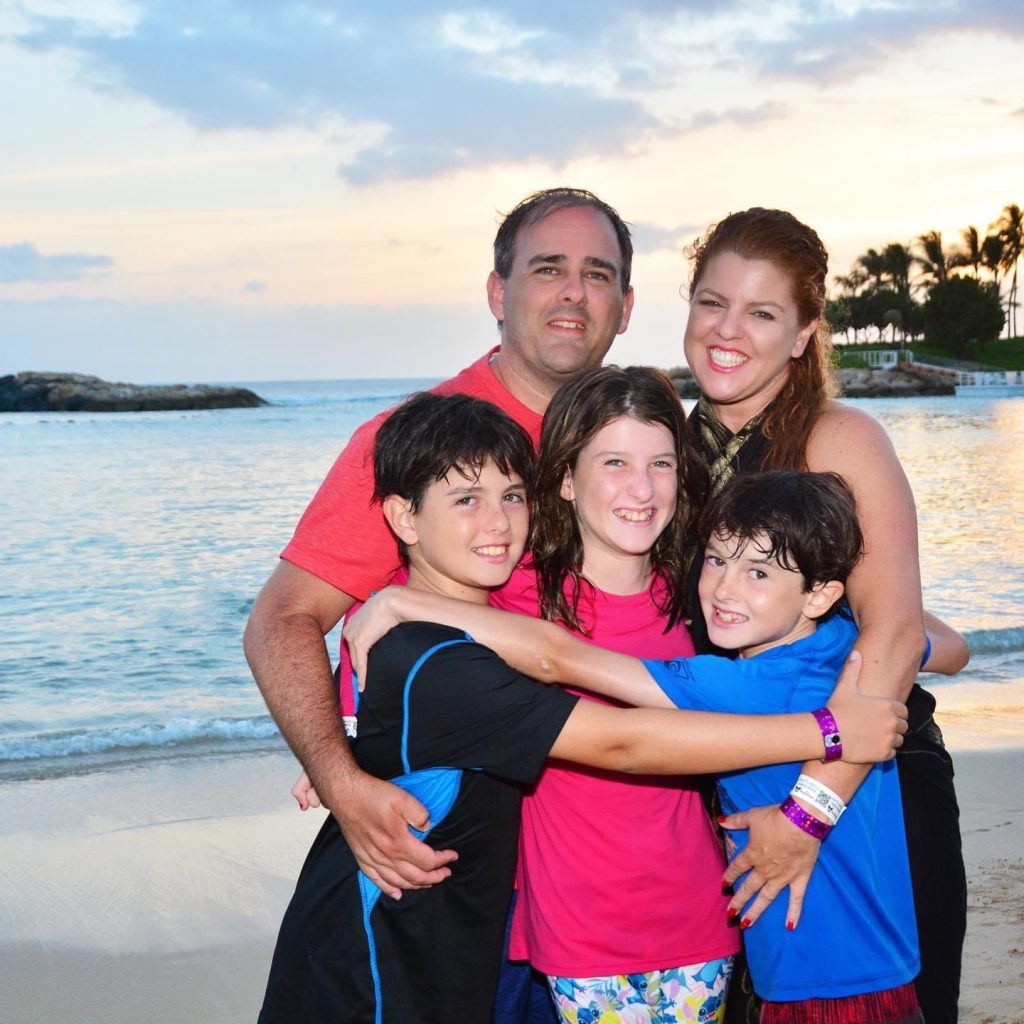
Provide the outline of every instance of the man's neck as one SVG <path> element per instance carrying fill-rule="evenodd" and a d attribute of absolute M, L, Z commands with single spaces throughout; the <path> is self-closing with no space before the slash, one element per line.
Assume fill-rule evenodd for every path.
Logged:
<path fill-rule="evenodd" d="M 544 384 L 532 375 L 524 372 L 522 368 L 507 356 L 503 359 L 503 353 L 500 349 L 491 356 L 490 365 L 499 381 L 512 396 L 528 408 L 543 416 L 557 388 Z"/>

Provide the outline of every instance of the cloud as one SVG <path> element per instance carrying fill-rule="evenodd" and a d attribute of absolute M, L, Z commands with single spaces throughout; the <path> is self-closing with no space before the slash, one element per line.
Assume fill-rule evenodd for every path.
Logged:
<path fill-rule="evenodd" d="M 204 131 L 240 128 L 263 130 L 285 127 L 366 135 L 369 142 L 339 173 L 356 183 L 382 178 L 417 178 L 465 166 L 530 159 L 560 162 L 579 156 L 622 149 L 637 134 L 659 123 L 637 100 L 615 94 L 615 70 L 609 66 L 603 88 L 579 80 L 579 65 L 600 45 L 600 33 L 623 14 L 613 3 L 598 3 L 584 19 L 572 18 L 568 30 L 550 28 L 550 10 L 537 3 L 455 18 L 445 4 L 384 2 L 361 8 L 326 2 L 263 4 L 224 0 L 184 8 L 175 0 L 151 0 L 138 4 L 138 17 L 130 29 L 110 29 L 80 19 L 37 15 L 16 41 L 29 51 L 69 51 L 78 58 L 80 77 L 92 88 L 108 93 L 141 95 Z M 653 3 L 646 6 L 658 12 L 670 5 Z M 588 67 L 592 79 L 605 73 Z M 593 26 L 589 37 L 580 24 Z"/>
<path fill-rule="evenodd" d="M 1024 34 L 1024 6 L 1013 0 L 836 0 L 827 4 L 798 0 L 625 0 L 594 0 L 582 15 L 556 19 L 549 0 L 485 0 L 469 5 L 443 0 L 384 0 L 359 6 L 336 0 L 281 0 L 275 3 L 229 0 L 184 5 L 178 0 L 137 0 L 106 21 L 38 12 L 25 15 L 27 27 L 13 38 L 24 50 L 73 54 L 81 81 L 102 92 L 143 97 L 200 130 L 303 128 L 345 145 L 340 175 L 352 183 L 424 178 L 464 168 L 536 160 L 558 168 L 575 158 L 624 152 L 655 137 L 693 130 L 714 122 L 784 116 L 785 110 L 755 88 L 748 110 L 729 100 L 688 118 L 656 114 L 664 90 L 680 86 L 697 95 L 708 69 L 768 80 L 797 78 L 813 84 L 835 80 L 904 54 L 907 47 L 940 32 L 977 31 Z"/>
<path fill-rule="evenodd" d="M 104 255 L 81 253 L 68 253 L 44 255 L 31 243 L 24 242 L 0 247 L 0 283 L 27 282 L 49 282 L 77 280 L 91 275 L 94 271 L 114 265 L 112 259 Z"/>
<path fill-rule="evenodd" d="M 630 225 L 635 251 L 637 255 L 647 255 L 655 252 L 666 251 L 679 252 L 702 232 L 702 227 L 688 224 L 670 228 L 643 222 L 637 222 Z"/>
<path fill-rule="evenodd" d="M 782 104 L 770 100 L 752 108 L 732 108 L 720 111 L 704 110 L 695 114 L 689 119 L 687 127 L 691 130 L 700 129 L 726 123 L 749 126 L 783 118 L 787 112 L 787 108 Z"/>
<path fill-rule="evenodd" d="M 912 47 L 943 33 L 981 32 L 1014 37 L 1024 36 L 1024 6 L 1016 0 L 947 0 L 943 4 L 929 0 L 908 0 L 895 4 L 882 0 L 868 0 L 854 5 L 818 5 L 804 1 L 790 11 L 785 31 L 776 42 L 764 42 L 747 52 L 763 75 L 774 77 L 795 77 L 827 82 L 837 81 L 887 61 L 899 59 Z"/>
<path fill-rule="evenodd" d="M 254 279 L 246 282 L 243 287 L 243 291 L 250 293 L 262 293 L 266 291 L 268 287 L 267 282 L 260 280 Z"/>

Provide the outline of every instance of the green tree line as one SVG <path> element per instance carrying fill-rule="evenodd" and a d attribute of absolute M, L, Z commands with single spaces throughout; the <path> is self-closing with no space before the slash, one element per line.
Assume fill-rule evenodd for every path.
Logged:
<path fill-rule="evenodd" d="M 858 256 L 848 274 L 836 276 L 837 293 L 828 303 L 828 318 L 834 330 L 852 341 L 880 341 L 890 337 L 892 342 L 921 339 L 960 358 L 970 354 L 971 343 L 994 341 L 1006 325 L 1008 337 L 1018 338 L 1018 266 L 1024 253 L 1024 213 L 1019 205 L 1007 204 L 984 236 L 973 226 L 962 229 L 960 244 L 946 246 L 939 231 L 929 230 L 910 243 L 890 242 L 880 249 L 872 248 Z"/>

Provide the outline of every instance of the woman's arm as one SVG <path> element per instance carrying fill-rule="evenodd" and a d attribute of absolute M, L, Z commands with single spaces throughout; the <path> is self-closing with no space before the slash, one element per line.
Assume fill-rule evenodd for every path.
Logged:
<path fill-rule="evenodd" d="M 812 432 L 807 451 L 808 468 L 813 471 L 831 471 L 841 475 L 854 493 L 865 545 L 864 556 L 848 579 L 847 594 L 861 634 L 854 648 L 863 656 L 862 684 L 865 692 L 905 700 L 915 679 L 925 644 L 918 551 L 917 519 L 913 494 L 891 442 L 880 423 L 859 410 L 833 402 Z M 723 879 L 730 884 L 749 871 L 730 905 L 739 910 L 756 896 L 745 916 L 755 919 L 786 886 L 791 886 L 789 920 L 798 919 L 804 892 L 817 856 L 819 842 L 793 827 L 774 807 L 754 809 L 728 818 L 729 827 L 750 828 L 750 842 L 730 864 Z M 866 767 L 811 761 L 801 769 L 850 801 L 868 772 Z"/>
<path fill-rule="evenodd" d="M 930 648 L 927 659 L 921 667 L 921 671 L 953 675 L 963 669 L 969 661 L 970 653 L 967 642 L 963 635 L 926 609 L 923 614 Z"/>

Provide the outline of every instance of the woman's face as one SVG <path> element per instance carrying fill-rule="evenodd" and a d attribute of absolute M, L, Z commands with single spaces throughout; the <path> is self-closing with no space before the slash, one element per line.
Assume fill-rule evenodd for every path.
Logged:
<path fill-rule="evenodd" d="M 605 425 L 582 449 L 571 472 L 566 473 L 560 492 L 563 499 L 572 502 L 583 542 L 585 567 L 607 558 L 621 559 L 647 555 L 675 512 L 679 470 L 672 433 L 664 425 L 637 420 L 630 416 L 622 416 Z"/>
<path fill-rule="evenodd" d="M 802 325 L 787 275 L 770 261 L 747 259 L 731 252 L 723 252 L 709 259 L 694 291 L 684 339 L 685 358 L 701 389 L 724 424 L 735 433 L 771 401 L 784 384 L 791 359 L 801 355 L 817 326 L 817 319 Z"/>

